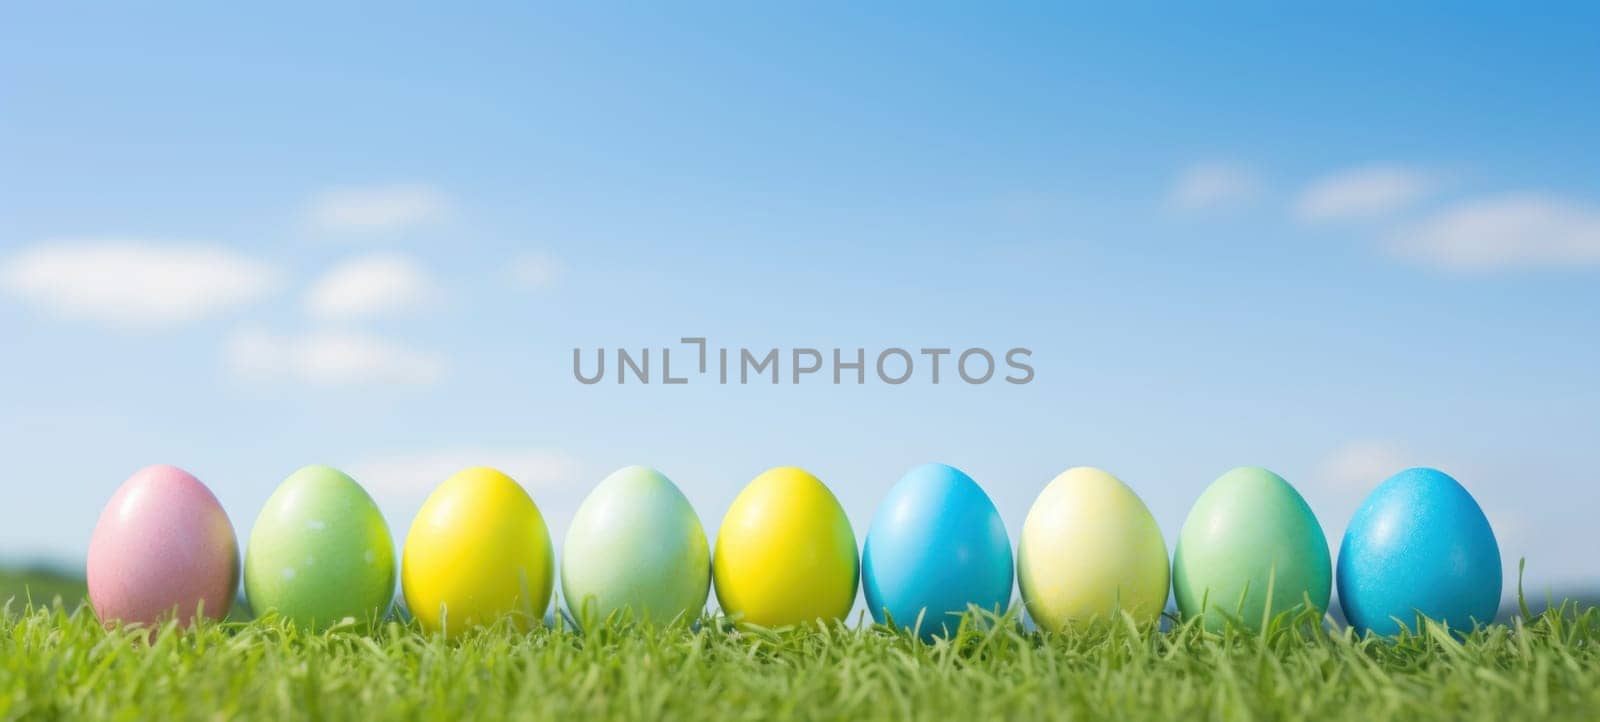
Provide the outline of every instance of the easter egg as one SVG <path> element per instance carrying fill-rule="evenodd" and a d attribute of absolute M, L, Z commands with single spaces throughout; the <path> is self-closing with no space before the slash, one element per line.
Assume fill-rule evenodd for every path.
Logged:
<path fill-rule="evenodd" d="M 1320 611 L 1327 608 L 1331 586 L 1331 561 L 1324 533 L 1308 504 L 1288 482 L 1270 471 L 1256 467 L 1240 467 L 1220 476 L 1196 501 L 1181 530 L 1173 561 L 1173 587 L 1178 609 L 1186 619 L 1205 614 L 1204 626 L 1212 631 L 1223 629 L 1226 617 L 1232 617 L 1251 630 L 1259 632 L 1265 619 L 1309 604 Z"/>
<path fill-rule="evenodd" d="M 877 509 L 867 535 L 862 558 L 862 583 L 870 613 L 880 625 L 891 620 L 898 626 L 917 629 L 924 638 L 954 633 L 968 605 L 1003 613 L 1011 596 L 1013 573 L 1011 549 L 1003 521 L 990 498 L 967 474 L 944 464 L 926 464 L 910 470 L 892 487 Z"/>
<path fill-rule="evenodd" d="M 1125 611 L 1140 623 L 1153 623 L 1162 615 L 1168 595 L 1169 568 L 1166 545 L 1156 520 L 1140 498 L 1118 478 L 1097 468 L 1079 467 L 1062 472 L 1045 487 L 1033 504 L 1023 524 L 1018 553 L 1018 581 L 1024 603 L 1036 624 L 1058 630 L 1097 618 L 1106 620 Z"/>
<path fill-rule="evenodd" d="M 800 468 L 778 467 L 760 474 L 738 495 L 723 519 L 716 541 L 712 575 L 717 597 L 724 612 L 740 621 L 770 627 L 843 619 L 855 602 L 859 569 L 855 536 L 845 512 L 830 490 L 818 479 Z"/>
<path fill-rule="evenodd" d="M 537 506 L 519 484 L 501 472 L 485 467 L 473 467 L 452 475 L 429 496 L 414 519 L 402 552 L 402 589 L 409 611 L 425 630 L 455 636 L 471 628 L 492 624 L 508 617 L 516 628 L 525 630 L 541 622 L 550 599 L 555 573 L 552 546 L 547 526 Z"/>
<path fill-rule="evenodd" d="M 1419 628 L 1417 614 L 1446 623 L 1452 630 L 1469 631 L 1476 625 L 1492 622 L 1501 600 L 1502 570 L 1499 548 L 1489 521 L 1471 494 L 1448 474 L 1429 468 L 1413 468 L 1394 475 L 1370 493 L 1347 527 L 1338 558 L 1338 588 L 1340 603 L 1349 622 L 1358 631 L 1389 635 L 1398 633 L 1403 625 L 1416 632 Z"/>
<path fill-rule="evenodd" d="M 192 475 L 175 467 L 157 464 L 138 471 L 121 485 L 104 509 L 93 532 L 87 558 L 87 584 L 91 604 L 98 618 L 109 627 L 121 623 L 155 624 L 174 614 L 184 624 L 201 617 L 219 620 L 227 615 L 239 582 L 239 562 L 236 536 L 229 518 L 212 492 Z"/>
<path fill-rule="evenodd" d="M 245 556 L 244 583 L 247 601 L 258 616 L 272 610 L 304 628 L 322 628 L 349 618 L 363 624 L 383 619 L 393 602 L 396 577 L 395 553 L 388 527 L 375 502 L 359 484 L 342 472 L 324 465 L 304 467 L 288 477 L 269 498 L 253 526 Z"/>
<path fill-rule="evenodd" d="M 581 623 L 588 615 L 599 621 L 615 613 L 626 612 L 634 619 L 660 623 L 697 617 L 706 603 L 710 581 L 710 550 L 702 524 L 688 500 L 673 482 L 655 469 L 630 465 L 607 476 L 581 503 L 569 527 L 562 549 L 561 583 L 565 603 L 573 618 Z"/>

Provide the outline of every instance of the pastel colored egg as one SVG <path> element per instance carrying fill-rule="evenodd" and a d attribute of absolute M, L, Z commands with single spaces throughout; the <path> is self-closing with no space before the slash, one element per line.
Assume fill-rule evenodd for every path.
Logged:
<path fill-rule="evenodd" d="M 943 464 L 926 464 L 910 470 L 893 486 L 879 506 L 868 531 L 862 558 L 862 583 L 870 613 L 880 625 L 891 620 L 900 627 L 917 629 L 924 639 L 954 633 L 968 605 L 1003 613 L 1012 595 L 1013 567 L 1009 537 L 996 507 L 980 486 L 962 471 Z"/>
<path fill-rule="evenodd" d="M 1018 582 L 1024 602 L 1035 623 L 1057 631 L 1095 619 L 1109 619 L 1125 611 L 1142 624 L 1158 621 L 1168 598 L 1169 569 L 1166 544 L 1156 521 L 1142 500 L 1118 478 L 1097 468 L 1079 467 L 1062 472 L 1038 495 L 1023 525 L 1018 553 Z"/>
<path fill-rule="evenodd" d="M 239 561 L 236 535 L 227 514 L 211 491 L 191 474 L 172 466 L 154 465 L 138 471 L 121 485 L 104 509 L 93 532 L 87 559 L 87 584 L 91 604 L 98 618 L 109 627 L 119 622 L 153 625 L 173 615 L 184 624 L 199 618 L 221 619 L 227 615 L 239 583 Z"/>
<path fill-rule="evenodd" d="M 450 477 L 429 496 L 414 519 L 402 552 L 402 589 L 409 611 L 425 630 L 452 636 L 508 618 L 515 627 L 525 630 L 541 622 L 549 604 L 554 578 L 554 558 L 548 529 L 539 509 L 519 484 L 501 472 L 485 467 L 471 467 Z"/>
<path fill-rule="evenodd" d="M 1332 585 L 1330 556 L 1324 532 L 1308 504 L 1288 482 L 1270 471 L 1256 467 L 1240 467 L 1221 476 L 1196 501 L 1181 530 L 1173 562 L 1174 597 L 1184 618 L 1205 614 L 1204 627 L 1214 631 L 1222 629 L 1230 616 L 1252 631 L 1260 631 L 1264 620 L 1309 604 L 1317 610 L 1326 610 Z"/>
<path fill-rule="evenodd" d="M 1414 631 L 1421 629 L 1416 615 L 1447 623 L 1452 630 L 1467 631 L 1493 620 L 1499 605 L 1502 586 L 1502 565 L 1498 543 L 1487 517 L 1471 494 L 1451 476 L 1430 468 L 1412 468 L 1392 476 L 1369 495 L 1347 526 L 1338 558 L 1338 588 L 1340 603 L 1349 622 L 1359 632 L 1394 635 L 1404 626 Z"/>
<path fill-rule="evenodd" d="M 859 568 L 855 536 L 845 512 L 830 490 L 812 474 L 795 467 L 778 467 L 760 474 L 739 494 L 724 517 L 716 539 L 712 576 L 722 611 L 740 621 L 767 627 L 812 623 L 816 620 L 843 620 L 855 602 Z"/>
<path fill-rule="evenodd" d="M 623 611 L 635 619 L 659 623 L 695 618 L 704 608 L 710 585 L 710 550 L 703 527 L 693 507 L 674 483 L 655 469 L 630 465 L 607 476 L 582 502 L 569 527 L 562 549 L 561 581 L 565 603 L 573 618 L 581 623 L 589 614 L 598 621 Z"/>
<path fill-rule="evenodd" d="M 246 550 L 244 573 L 245 596 L 257 616 L 272 610 L 304 628 L 321 628 L 349 619 L 361 624 L 382 620 L 393 603 L 396 577 L 395 553 L 388 527 L 375 502 L 359 484 L 342 472 L 324 465 L 304 466 L 284 480 L 267 501 L 253 527 Z"/>

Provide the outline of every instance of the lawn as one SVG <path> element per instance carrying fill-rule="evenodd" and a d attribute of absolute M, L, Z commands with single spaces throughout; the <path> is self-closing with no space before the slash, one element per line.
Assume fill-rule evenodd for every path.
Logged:
<path fill-rule="evenodd" d="M 871 625 L 781 630 L 733 629 L 716 620 L 652 631 L 612 623 L 581 634 L 562 624 L 525 633 L 495 627 L 452 642 L 422 635 L 415 627 L 394 621 L 369 631 L 350 629 L 305 634 L 272 619 L 206 625 L 194 631 L 165 626 L 150 643 L 140 630 L 104 631 L 85 607 L 27 608 L 14 601 L 0 616 L 0 719 L 315 719 L 348 720 L 391 719 L 1056 719 L 1193 720 L 1201 719 L 1454 720 L 1597 719 L 1600 702 L 1600 609 L 1571 606 L 1460 636 L 1435 626 L 1395 640 L 1355 639 L 1348 631 L 1327 632 L 1315 617 L 1280 618 L 1263 634 L 1208 634 L 1191 624 L 1162 632 L 1118 622 L 1062 635 L 1023 631 L 1013 618 L 970 617 L 954 640 L 928 645 Z"/>
<path fill-rule="evenodd" d="M 58 596 L 71 608 L 87 597 L 87 589 L 83 578 L 46 567 L 18 568 L 0 568 L 0 604 L 13 599 L 15 604 L 24 604 L 30 601 L 36 606 L 49 606 Z"/>

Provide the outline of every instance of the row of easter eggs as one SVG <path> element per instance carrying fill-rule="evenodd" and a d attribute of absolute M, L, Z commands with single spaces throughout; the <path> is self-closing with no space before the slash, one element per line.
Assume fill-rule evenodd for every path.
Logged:
<path fill-rule="evenodd" d="M 1041 492 L 1024 522 L 1015 560 L 1003 520 L 988 496 L 968 475 L 948 465 L 928 464 L 911 469 L 888 493 L 871 524 L 862 553 L 841 504 L 820 480 L 800 468 L 778 467 L 759 475 L 734 499 L 717 536 L 714 556 L 694 509 L 676 486 L 656 470 L 632 465 L 609 475 L 581 504 L 566 536 L 560 573 L 563 596 L 574 618 L 602 617 L 621 610 L 656 622 L 700 614 L 713 584 L 724 614 L 770 627 L 845 617 L 855 602 L 859 578 L 874 619 L 919 629 L 925 638 L 946 631 L 969 605 L 998 610 L 1007 607 L 1015 580 L 1035 622 L 1055 629 L 1124 611 L 1147 623 L 1162 614 L 1171 587 L 1180 613 L 1218 629 L 1229 619 L 1253 629 L 1271 616 L 1306 605 L 1325 610 L 1335 578 L 1324 533 L 1306 501 L 1282 478 L 1262 468 L 1240 467 L 1220 477 L 1198 499 L 1183 526 L 1173 560 L 1152 514 L 1131 488 L 1105 471 L 1081 466 L 1062 473 Z M 1492 620 L 1500 599 L 1501 560 L 1492 529 L 1473 497 L 1452 478 L 1434 469 L 1411 469 L 1396 475 L 1374 490 L 1348 526 L 1338 562 L 1337 589 L 1348 619 L 1357 629 L 1389 634 L 1425 615 L 1459 629 Z M 556 582 L 552 543 L 538 506 L 514 480 L 481 466 L 454 474 L 430 495 L 413 522 L 397 567 L 406 604 L 423 628 L 450 635 L 509 616 L 522 628 L 542 618 Z M 103 622 L 153 622 L 175 612 L 183 619 L 225 616 L 239 582 L 238 552 L 233 527 L 214 495 L 194 477 L 172 466 L 152 466 L 137 473 L 114 494 L 93 533 L 87 567 L 91 604 Z M 311 465 L 288 477 L 268 500 L 252 531 L 243 566 L 245 596 L 256 613 L 272 610 L 305 626 L 383 617 L 392 603 L 397 566 L 387 525 L 371 497 L 352 478 L 330 467 Z"/>

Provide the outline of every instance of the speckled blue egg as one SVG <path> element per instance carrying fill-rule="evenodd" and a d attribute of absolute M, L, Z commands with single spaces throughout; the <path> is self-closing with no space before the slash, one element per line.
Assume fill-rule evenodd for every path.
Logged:
<path fill-rule="evenodd" d="M 1013 557 L 1003 521 L 992 501 L 977 483 L 962 471 L 943 464 L 926 464 L 910 470 L 891 489 L 878 509 L 869 529 L 863 555 L 863 582 L 869 610 L 876 622 L 917 629 L 924 639 L 955 633 L 960 615 L 971 604 L 987 610 L 1004 611 L 1011 596 L 1013 581 Z"/>
<path fill-rule="evenodd" d="M 1413 468 L 1394 475 L 1371 493 L 1348 525 L 1340 550 L 1337 567 L 1337 590 L 1344 613 L 1355 630 L 1392 636 L 1404 626 L 1418 630 L 1417 614 L 1447 623 L 1451 629 L 1464 631 L 1493 620 L 1499 605 L 1502 583 L 1502 567 L 1498 544 L 1487 517 L 1469 492 L 1449 475 L 1431 468 Z"/>

